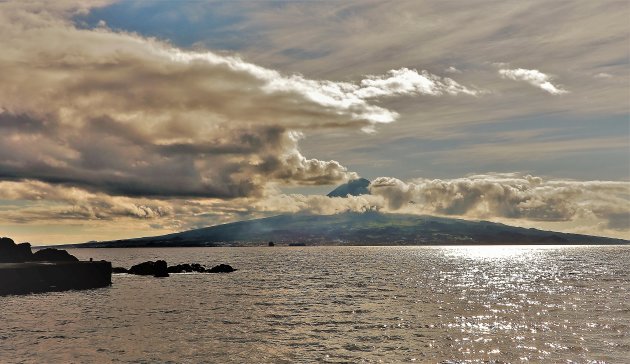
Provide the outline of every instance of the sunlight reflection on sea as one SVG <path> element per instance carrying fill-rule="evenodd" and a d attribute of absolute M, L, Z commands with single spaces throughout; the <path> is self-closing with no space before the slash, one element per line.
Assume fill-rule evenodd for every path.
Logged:
<path fill-rule="evenodd" d="M 0 357 L 2 362 L 102 362 L 114 359 L 124 362 L 253 362 L 370 362 L 479 362 L 491 360 L 516 363 L 531 362 L 595 362 L 620 363 L 630 357 L 630 247 L 618 246 L 526 247 L 490 246 L 486 247 L 321 247 L 94 249 L 72 250 L 80 258 L 108 259 L 123 267 L 146 260 L 162 258 L 171 263 L 197 262 L 208 265 L 228 263 L 240 269 L 228 275 L 184 274 L 163 279 L 115 274 L 113 287 L 98 290 L 1 297 Z"/>

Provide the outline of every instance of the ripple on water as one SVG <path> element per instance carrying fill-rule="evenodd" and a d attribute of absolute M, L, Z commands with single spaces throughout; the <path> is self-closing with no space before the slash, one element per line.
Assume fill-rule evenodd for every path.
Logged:
<path fill-rule="evenodd" d="M 630 247 L 347 247 L 128 249 L 75 250 L 71 253 L 81 257 L 112 260 L 116 266 L 129 266 L 140 261 L 163 258 L 173 264 L 195 262 L 210 265 L 229 262 L 240 270 L 228 275 L 185 274 L 163 279 L 116 274 L 113 286 L 91 291 L 74 291 L 37 295 L 0 297 L 0 358 L 7 362 L 105 362 L 113 358 L 123 362 L 250 362 L 289 363 L 424 362 L 463 363 L 486 362 L 549 362 L 620 363 L 630 357 Z"/>

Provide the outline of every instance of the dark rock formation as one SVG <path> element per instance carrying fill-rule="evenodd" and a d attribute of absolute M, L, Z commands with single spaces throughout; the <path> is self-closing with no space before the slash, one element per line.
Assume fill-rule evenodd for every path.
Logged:
<path fill-rule="evenodd" d="M 121 267 L 112 268 L 114 273 L 126 273 L 138 275 L 152 275 L 158 277 L 167 277 L 171 273 L 188 273 L 192 272 L 201 273 L 229 273 L 237 270 L 227 264 L 221 264 L 209 269 L 200 264 L 195 263 L 191 264 L 179 264 L 172 266 L 167 266 L 166 262 L 162 260 L 154 261 L 148 261 L 133 266 L 128 270 Z"/>
<path fill-rule="evenodd" d="M 191 264 L 180 264 L 173 266 L 169 266 L 167 269 L 168 273 L 186 273 L 195 272 L 202 273 L 206 271 L 205 267 L 199 264 L 195 263 Z"/>
<path fill-rule="evenodd" d="M 201 272 L 199 273 L 205 272 L 206 268 L 203 266 L 197 263 L 192 263 L 191 266 L 193 272 Z"/>
<path fill-rule="evenodd" d="M 29 243 L 16 244 L 11 238 L 0 238 L 0 279 L 0 295 L 13 294 L 20 294 L 78 289 L 86 289 L 102 287 L 111 285 L 111 274 L 112 270 L 111 263 L 106 261 L 96 262 L 79 262 L 77 258 L 71 255 L 67 251 L 49 248 L 40 250 L 33 254 Z"/>
<path fill-rule="evenodd" d="M 52 248 L 46 248 L 37 251 L 33 253 L 31 261 L 37 261 L 60 262 L 76 262 L 80 261 L 77 258 L 70 254 L 65 250 L 56 249 Z"/>
<path fill-rule="evenodd" d="M 275 246 L 275 243 L 273 241 L 269 241 L 268 246 L 271 247 Z"/>
<path fill-rule="evenodd" d="M 28 260 L 32 259 L 33 255 L 31 248 L 31 244 L 27 242 L 23 243 L 21 243 L 16 245 L 16 249 L 15 250 L 18 256 L 22 258 L 26 261 L 30 261 Z"/>
<path fill-rule="evenodd" d="M 210 269 L 206 270 L 207 273 L 228 273 L 236 271 L 236 269 L 235 269 L 229 265 L 225 264 L 221 264 L 216 266 L 215 266 Z"/>
<path fill-rule="evenodd" d="M 155 262 L 155 272 L 154 276 L 157 277 L 167 277 L 169 276 L 168 269 L 166 261 L 162 260 L 159 260 Z"/>
<path fill-rule="evenodd" d="M 31 247 L 29 243 L 25 243 L 17 244 L 11 239 L 3 236 L 0 240 L 0 262 L 23 262 L 32 260 L 33 255 L 31 251 Z"/>
<path fill-rule="evenodd" d="M 79 260 L 64 250 L 49 248 L 42 249 L 32 253 L 30 243 L 26 243 L 16 244 L 11 238 L 4 237 L 0 239 L 0 262 L 8 262 L 12 263 L 31 262 L 43 261 L 52 262 L 76 262 Z"/>
<path fill-rule="evenodd" d="M 168 277 L 168 272 L 167 263 L 163 260 L 154 261 L 149 261 L 138 264 L 131 267 L 128 272 L 129 274 L 142 275 L 152 275 L 156 277 Z"/>
<path fill-rule="evenodd" d="M 168 266 L 167 270 L 169 274 L 170 273 L 183 273 L 192 272 L 192 266 L 189 264 L 177 264 L 179 265 L 172 266 Z"/>

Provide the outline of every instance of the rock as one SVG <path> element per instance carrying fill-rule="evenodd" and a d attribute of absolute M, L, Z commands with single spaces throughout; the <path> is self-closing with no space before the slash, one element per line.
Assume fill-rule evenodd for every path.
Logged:
<path fill-rule="evenodd" d="M 110 262 L 105 261 L 95 262 L 91 259 L 87 262 L 79 262 L 77 258 L 73 256 L 66 251 L 52 248 L 41 249 L 32 254 L 30 243 L 16 244 L 11 238 L 0 238 L 0 262 L 9 262 L 15 264 L 0 264 L 0 296 L 10 294 L 22 294 L 79 289 L 87 289 L 111 286 L 111 279 L 112 267 Z"/>
<path fill-rule="evenodd" d="M 215 266 L 210 269 L 206 270 L 207 273 L 228 273 L 236 271 L 236 269 L 235 269 L 229 265 L 225 264 L 221 264 L 216 266 Z"/>
<path fill-rule="evenodd" d="M 153 275 L 155 271 L 154 264 L 156 264 L 152 261 L 149 261 L 134 265 L 128 270 L 129 275 L 130 274 L 141 275 Z"/>
<path fill-rule="evenodd" d="M 28 243 L 15 244 L 15 242 L 11 239 L 3 236 L 0 240 L 0 262 L 20 262 L 31 261 L 33 257 L 30 244 Z"/>
<path fill-rule="evenodd" d="M 193 271 L 191 265 L 189 264 L 177 264 L 179 265 L 171 266 L 167 267 L 168 273 L 180 273 L 191 272 Z"/>
<path fill-rule="evenodd" d="M 269 247 L 271 247 L 275 246 L 275 243 L 273 241 L 269 241 L 268 244 Z"/>
<path fill-rule="evenodd" d="M 6 237 L 2 237 L 1 239 L 0 237 L 0 251 L 13 248 L 16 245 L 14 241 L 10 238 Z"/>
<path fill-rule="evenodd" d="M 189 272 L 208 273 L 227 273 L 235 271 L 237 270 L 227 264 L 221 264 L 210 269 L 205 268 L 203 265 L 195 263 L 191 264 L 180 264 L 172 266 L 168 266 L 164 260 L 159 260 L 154 262 L 150 261 L 145 262 L 132 266 L 128 271 L 123 268 L 113 268 L 113 273 L 126 273 L 138 275 L 152 275 L 156 277 L 168 277 L 170 273 L 185 273 Z"/>
<path fill-rule="evenodd" d="M 75 257 L 67 252 L 66 250 L 62 250 L 53 248 L 47 248 L 36 251 L 33 255 L 31 261 L 37 261 L 60 262 L 78 262 L 79 260 Z"/>
<path fill-rule="evenodd" d="M 184 273 L 195 272 L 202 273 L 206 271 L 205 267 L 199 264 L 195 263 L 191 264 L 180 264 L 173 266 L 169 266 L 168 268 L 168 272 L 171 273 Z"/>
<path fill-rule="evenodd" d="M 169 276 L 167 263 L 163 260 L 159 260 L 155 262 L 155 271 L 154 276 L 157 277 L 167 277 Z"/>
<path fill-rule="evenodd" d="M 168 270 L 167 263 L 163 260 L 159 260 L 154 262 L 150 261 L 145 262 L 132 266 L 128 271 L 129 274 L 142 275 L 152 275 L 156 277 L 168 277 Z"/>
<path fill-rule="evenodd" d="M 194 263 L 191 265 L 192 271 L 202 273 L 206 271 L 206 268 L 200 264 Z"/>

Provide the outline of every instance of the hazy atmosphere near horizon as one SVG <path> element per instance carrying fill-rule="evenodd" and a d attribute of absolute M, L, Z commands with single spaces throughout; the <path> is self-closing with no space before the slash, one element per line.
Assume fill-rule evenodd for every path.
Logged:
<path fill-rule="evenodd" d="M 628 1 L 208 1 L 58 1 L 0 1 L 0 233 L 36 245 L 108 240 L 165 234 L 223 223 L 288 213 L 333 214 L 346 211 L 375 211 L 493 221 L 517 226 L 629 239 L 630 231 L 630 6 Z M 360 177 L 370 179 L 369 194 L 336 199 L 325 196 L 334 187 Z"/>

